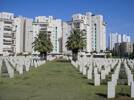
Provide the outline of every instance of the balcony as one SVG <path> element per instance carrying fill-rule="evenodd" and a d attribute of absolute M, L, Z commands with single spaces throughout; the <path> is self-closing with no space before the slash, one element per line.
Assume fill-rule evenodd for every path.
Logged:
<path fill-rule="evenodd" d="M 40 30 L 47 31 L 47 28 L 40 28 Z"/>
<path fill-rule="evenodd" d="M 49 25 L 49 22 L 33 22 L 33 25 L 41 25 L 45 26 Z"/>
<path fill-rule="evenodd" d="M 7 40 L 9 39 L 3 39 L 3 44 L 6 45 L 11 45 L 12 43 L 12 39 Z"/>
<path fill-rule="evenodd" d="M 13 44 L 11 43 L 3 43 L 3 45 L 8 45 L 9 46 Z"/>
<path fill-rule="evenodd" d="M 0 18 L 0 21 L 4 21 L 5 24 L 12 24 L 13 23 L 13 19 L 10 19 Z"/>
<path fill-rule="evenodd" d="M 12 28 L 8 27 L 4 27 L 4 31 L 12 31 Z"/>
<path fill-rule="evenodd" d="M 78 20 L 73 20 L 73 23 L 83 23 L 85 21 L 82 19 Z"/>
<path fill-rule="evenodd" d="M 13 22 L 13 20 L 9 19 L 4 19 L 4 24 L 12 24 Z"/>
<path fill-rule="evenodd" d="M 47 30 L 40 30 L 40 32 L 47 32 Z"/>
<path fill-rule="evenodd" d="M 10 25 L 5 25 L 4 28 L 9 29 L 11 29 L 11 31 L 13 27 Z"/>
<path fill-rule="evenodd" d="M 11 49 L 13 47 L 10 45 L 3 45 L 3 49 L 8 50 L 6 49 Z"/>
<path fill-rule="evenodd" d="M 12 52 L 12 48 L 3 48 L 3 52 Z"/>
<path fill-rule="evenodd" d="M 12 38 L 12 34 L 6 33 L 4 33 L 3 36 L 5 38 Z"/>

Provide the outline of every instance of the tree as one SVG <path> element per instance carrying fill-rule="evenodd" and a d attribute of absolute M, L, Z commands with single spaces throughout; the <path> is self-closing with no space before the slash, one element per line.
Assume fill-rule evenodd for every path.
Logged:
<path fill-rule="evenodd" d="M 73 29 L 70 35 L 67 40 L 66 45 L 67 48 L 72 51 L 72 58 L 75 62 L 77 60 L 78 52 L 78 51 L 83 49 L 85 46 L 85 38 L 83 36 L 83 31 L 81 31 L 77 29 L 74 30 Z"/>
<path fill-rule="evenodd" d="M 48 52 L 52 51 L 53 47 L 53 46 L 50 39 L 50 35 L 48 34 L 46 33 L 48 32 L 43 31 L 39 33 L 35 39 L 35 41 L 33 43 L 34 50 L 40 52 L 41 58 L 47 60 L 47 54 Z"/>

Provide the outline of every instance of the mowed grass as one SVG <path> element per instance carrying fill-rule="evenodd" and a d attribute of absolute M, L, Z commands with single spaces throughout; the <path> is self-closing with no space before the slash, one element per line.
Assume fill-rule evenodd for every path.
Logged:
<path fill-rule="evenodd" d="M 107 86 L 105 85 L 103 85 L 96 87 L 88 83 L 90 82 L 74 68 L 70 63 L 66 62 L 58 62 L 54 61 L 52 62 L 48 62 L 45 64 L 41 66 L 36 69 L 33 69 L 29 72 L 25 72 L 24 75 L 17 75 L 14 79 L 4 78 L 0 78 L 0 100 L 106 100 L 107 98 L 107 94 L 106 96 L 107 90 Z M 126 86 L 124 87 L 125 91 L 123 91 L 129 95 L 130 95 L 129 91 L 130 91 L 129 87 Z M 118 90 L 117 93 L 118 93 L 123 90 L 121 90 L 120 85 L 117 90 Z M 123 100 L 125 99 L 120 99 Z"/>

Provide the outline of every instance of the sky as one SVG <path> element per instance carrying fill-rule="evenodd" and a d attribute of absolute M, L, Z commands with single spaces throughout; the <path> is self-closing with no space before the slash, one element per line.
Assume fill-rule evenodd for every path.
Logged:
<path fill-rule="evenodd" d="M 55 18 L 59 18 L 63 20 L 63 21 L 67 21 L 71 20 L 71 18 L 72 14 L 79 13 L 91 12 L 94 14 L 100 14 L 104 16 L 104 21 L 106 22 L 107 26 L 106 31 L 107 29 L 107 38 L 109 34 L 109 33 L 114 32 L 122 33 L 126 33 L 130 35 L 132 39 L 133 43 L 134 41 L 134 0 L 0 0 L 0 12 L 10 12 L 15 13 L 16 16 L 21 15 L 26 17 L 33 18 L 37 16 L 47 16 L 51 15 L 55 17 Z"/>

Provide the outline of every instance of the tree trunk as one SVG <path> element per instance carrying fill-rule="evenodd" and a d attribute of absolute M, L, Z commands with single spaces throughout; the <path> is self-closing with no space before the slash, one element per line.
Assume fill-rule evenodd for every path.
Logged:
<path fill-rule="evenodd" d="M 47 60 L 47 52 L 44 52 L 44 60 Z"/>
<path fill-rule="evenodd" d="M 44 59 L 43 54 L 44 53 L 40 52 L 40 59 L 43 60 Z"/>
<path fill-rule="evenodd" d="M 72 50 L 72 59 L 73 61 L 77 61 L 78 57 L 78 50 Z"/>
<path fill-rule="evenodd" d="M 41 52 L 40 55 L 41 60 L 47 60 L 47 52 Z"/>

